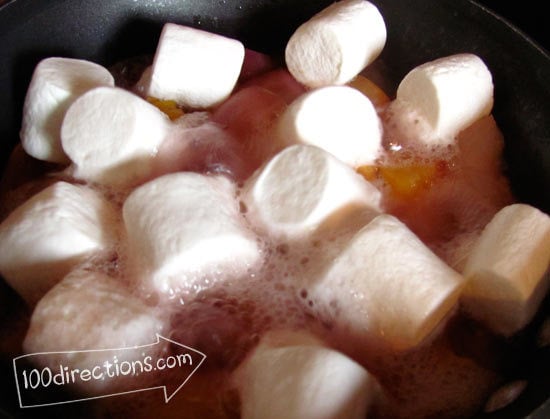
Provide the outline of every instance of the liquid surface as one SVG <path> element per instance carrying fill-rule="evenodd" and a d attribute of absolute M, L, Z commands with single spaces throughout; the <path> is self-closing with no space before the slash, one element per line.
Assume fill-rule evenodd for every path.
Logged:
<path fill-rule="evenodd" d="M 335 326 L 339 321 L 314 305 L 300 279 L 306 271 L 333 258 L 363 224 L 360 218 L 355 223 L 302 240 L 281 241 L 256 230 L 263 258 L 260 266 L 244 275 L 221 281 L 214 276 L 196 278 L 194 287 L 178 290 L 167 296 L 153 294 L 137 286 L 127 277 L 125 247 L 122 242 L 108 260 L 94 261 L 94 268 L 119 278 L 131 294 L 136 295 L 169 319 L 168 337 L 205 353 L 208 359 L 167 405 L 157 390 L 81 403 L 86 417 L 101 418 L 125 417 L 239 418 L 239 401 L 233 372 L 266 331 L 277 329 L 308 330 L 362 364 L 378 379 L 382 390 L 372 409 L 372 418 L 452 418 L 467 417 L 481 410 L 491 393 L 507 380 L 517 355 L 517 342 L 500 339 L 465 317 L 456 309 L 431 337 L 419 347 L 404 353 L 391 352 Z M 377 109 L 384 125 L 386 154 L 375 165 L 359 168 L 358 172 L 382 190 L 384 210 L 400 218 L 437 254 L 451 266 L 460 270 L 470 247 L 484 226 L 499 209 L 513 200 L 501 167 L 502 135 L 491 116 L 482 119 L 460 135 L 456 146 L 440 149 L 421 148 L 413 141 L 416 134 L 400 129 L 402 120 L 410 117 L 385 104 Z M 283 77 L 269 79 L 268 73 L 242 81 L 244 87 L 277 85 L 279 91 L 266 96 L 255 91 L 240 90 L 230 99 L 241 114 L 224 114 L 222 106 L 212 114 L 185 114 L 186 121 L 178 132 L 179 140 L 191 136 L 190 146 L 173 152 L 180 142 L 166 143 L 167 150 L 159 152 L 158 175 L 173 171 L 187 170 L 227 176 L 240 184 L 277 150 L 256 148 L 250 153 L 250 145 L 268 136 L 274 118 L 301 90 Z M 17 148 L 5 174 L 2 189 L 2 216 L 53 181 L 71 178 L 62 168 L 33 161 Z M 22 352 L 21 345 L 31 313 L 6 286 L 0 294 L 1 359 L 7 363 Z M 138 72 L 130 63 L 122 63 L 115 69 L 120 86 L 131 88 Z M 120 207 L 130 191 L 93 186 Z M 163 380 L 177 384 L 182 377 L 164 375 Z M 241 203 L 242 216 L 247 219 L 247 208 Z M 482 141 L 487 147 L 480 152 L 478 145 Z M 143 69 L 142 59 L 134 65 Z M 263 117 L 248 118 L 252 112 Z"/>

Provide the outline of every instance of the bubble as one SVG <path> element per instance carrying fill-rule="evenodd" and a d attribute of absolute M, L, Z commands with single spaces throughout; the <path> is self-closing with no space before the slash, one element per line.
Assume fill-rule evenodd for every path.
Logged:
<path fill-rule="evenodd" d="M 288 244 L 285 243 L 277 245 L 276 250 L 280 255 L 287 255 L 289 252 L 290 248 Z"/>
<path fill-rule="evenodd" d="M 248 211 L 247 205 L 243 202 L 245 201 L 240 200 L 239 203 L 239 212 L 243 214 L 246 214 Z"/>
<path fill-rule="evenodd" d="M 457 356 L 450 344 L 439 336 L 432 342 L 405 354 L 380 350 L 371 342 L 364 342 L 349 336 L 337 313 L 344 302 L 333 300 L 326 307 L 312 298 L 308 280 L 326 269 L 361 225 L 354 225 L 350 230 L 322 236 L 314 234 L 306 239 L 282 241 L 257 230 L 249 219 L 249 210 L 241 197 L 251 168 L 241 144 L 223 133 L 222 127 L 212 123 L 209 112 L 192 112 L 174 122 L 177 134 L 168 145 L 174 146 L 175 140 L 185 140 L 188 154 L 164 153 L 159 149 L 158 174 L 166 173 L 168 164 L 173 164 L 172 170 L 189 170 L 209 174 L 221 174 L 236 181 L 235 204 L 248 228 L 255 236 L 263 261 L 257 266 L 252 266 L 243 274 L 220 272 L 195 272 L 185 280 L 192 285 L 169 289 L 166 294 L 154 292 L 137 279 L 129 260 L 123 238 L 123 221 L 121 216 L 115 221 L 121 226 L 120 239 L 113 248 L 87 262 L 90 269 L 96 269 L 118 279 L 128 290 L 168 319 L 166 333 L 169 338 L 207 354 L 207 366 L 197 373 L 198 384 L 189 384 L 191 403 L 183 397 L 179 411 L 192 411 L 195 405 L 214 410 L 217 417 L 223 417 L 221 403 L 225 380 L 268 331 L 281 328 L 310 331 L 321 336 L 332 346 L 352 356 L 373 372 L 389 395 L 389 406 L 383 407 L 394 417 L 447 417 L 460 416 L 482 406 L 481 399 L 496 389 L 493 372 L 485 370 L 471 359 Z M 457 145 L 433 146 L 418 140 L 431 135 L 425 121 L 413 112 L 390 105 L 382 114 L 385 152 L 375 165 L 420 165 L 436 167 L 437 177 L 432 180 L 427 191 L 403 205 L 391 200 L 391 187 L 378 178 L 375 182 L 384 195 L 385 208 L 399 217 L 430 247 L 454 268 L 460 270 L 481 230 L 507 196 L 505 190 L 488 200 L 483 196 L 487 188 L 500 184 L 482 171 L 476 173 L 492 182 L 484 190 L 471 183 Z M 127 404 L 121 402 L 114 411 L 130 416 L 141 409 L 157 416 L 164 403 L 152 402 L 155 391 L 132 397 Z M 120 210 L 134 187 L 120 188 L 89 184 Z M 487 406 L 503 405 L 516 398 L 525 384 L 520 381 L 497 390 Z M 39 179 L 14 194 L 16 202 L 44 186 L 53 179 Z M 273 121 L 267 120 L 246 134 L 251 138 L 261 139 Z M 548 320 L 539 337 L 540 345 L 549 345 Z M 194 417 L 205 417 L 203 410 Z M 356 300 L 363 297 L 355 293 Z"/>

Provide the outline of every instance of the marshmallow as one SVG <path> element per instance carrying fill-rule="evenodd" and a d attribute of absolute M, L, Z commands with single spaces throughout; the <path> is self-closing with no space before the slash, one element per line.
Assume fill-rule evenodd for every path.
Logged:
<path fill-rule="evenodd" d="M 526 326 L 533 317 L 548 288 L 550 280 L 548 269 L 550 262 L 550 217 L 537 209 L 525 204 L 512 204 L 500 210 L 486 226 L 466 262 L 463 272 L 467 282 L 462 301 L 466 311 L 497 333 L 509 336 Z"/>
<path fill-rule="evenodd" d="M 375 389 L 375 380 L 364 368 L 343 354 L 326 347 L 318 340 L 304 333 L 276 332 L 269 332 L 250 356 L 241 364 L 236 374 L 241 402 L 241 418 L 246 419 L 259 418 L 334 419 L 365 418 Z"/>
<path fill-rule="evenodd" d="M 472 54 L 457 54 L 432 61 L 419 66 L 408 73 L 401 82 L 397 90 L 396 102 L 405 104 L 418 112 L 432 130 L 432 135 L 423 140 L 436 144 L 449 144 L 457 134 L 477 120 L 490 114 L 493 104 L 493 86 L 491 73 L 480 58 Z"/>
<path fill-rule="evenodd" d="M 364 165 L 373 164 L 380 155 L 382 150 L 381 141 L 381 125 L 375 109 L 370 100 L 354 88 L 343 86 L 332 86 L 313 90 L 301 96 L 292 103 L 280 118 L 277 129 L 279 138 L 288 144 L 300 143 L 315 145 L 329 152 L 345 163 L 355 168 Z"/>
<path fill-rule="evenodd" d="M 448 266 L 430 250 L 398 219 L 389 215 L 380 215 L 359 231 L 321 276 L 316 275 L 305 287 L 310 298 L 320 310 L 328 310 L 341 327 L 348 328 L 356 336 L 365 338 L 382 346 L 389 346 L 401 351 L 420 344 L 453 308 L 458 299 L 463 283 L 462 277 Z"/>
<path fill-rule="evenodd" d="M 193 278 L 198 278 L 203 274 L 214 274 L 224 277 L 233 274 L 237 275 L 245 273 L 247 269 L 258 261 L 260 256 L 255 237 L 247 231 L 242 222 L 237 203 L 233 184 L 224 177 L 211 177 L 189 172 L 184 172 L 162 176 L 136 189 L 127 199 L 123 207 L 123 216 L 127 231 L 130 250 L 130 257 L 136 270 L 145 284 L 158 291 L 170 294 L 182 289 L 187 289 L 194 286 Z"/>
<path fill-rule="evenodd" d="M 87 91 L 100 86 L 114 86 L 114 79 L 107 69 L 97 64 L 82 60 L 52 57 L 42 60 L 35 69 L 26 97 L 23 112 L 22 127 L 20 135 L 23 147 L 28 154 L 38 159 L 56 163 L 70 163 L 61 145 L 60 132 L 62 122 L 66 111 L 75 99 Z"/>
<path fill-rule="evenodd" d="M 287 148 L 279 153 L 248 181 L 244 188 L 242 199 L 248 209 L 249 218 L 257 220 L 273 233 L 293 236 L 306 234 L 316 229 L 323 223 L 334 224 L 359 210 L 369 213 L 371 218 L 381 211 L 380 205 L 381 195 L 378 189 L 364 179 L 351 168 L 318 147 L 302 145 L 296 145 Z"/>
<path fill-rule="evenodd" d="M 325 9 L 300 26 L 289 39 L 285 52 L 285 58 L 288 69 L 297 80 L 310 87 L 316 87 L 345 84 L 362 71 L 365 67 L 376 59 L 381 52 L 386 42 L 386 28 L 383 18 L 377 8 L 372 3 L 362 0 L 344 0 L 335 3 Z"/>
<path fill-rule="evenodd" d="M 81 371 L 87 369 L 96 373 L 103 372 L 103 379 L 94 379 L 86 381 L 78 381 L 74 383 L 88 394 L 108 389 L 114 389 L 117 383 L 114 363 L 135 362 L 136 352 L 119 349 L 151 344 L 155 341 L 157 333 L 162 333 L 166 322 L 150 307 L 137 298 L 116 279 L 97 272 L 78 269 L 72 272 L 46 294 L 38 304 L 33 312 L 23 346 L 24 351 L 28 354 L 45 353 L 43 357 L 34 356 L 33 360 L 43 367 L 49 367 L 54 373 L 59 371 L 59 364 Z M 148 354 L 154 360 L 161 353 L 162 345 L 152 345 L 142 348 L 138 360 L 143 361 Z M 104 368 L 106 362 L 111 362 L 111 368 L 109 374 Z M 142 379 L 143 375 L 128 377 L 134 381 Z M 96 351 L 101 349 L 114 349 L 108 352 Z M 70 350 L 69 354 L 52 354 Z"/>
<path fill-rule="evenodd" d="M 223 36 L 184 26 L 168 23 L 164 27 L 160 37 L 152 68 L 148 95 L 161 99 L 174 100 L 185 107 L 194 108 L 208 108 L 220 103 L 229 96 L 235 85 L 240 73 L 244 58 L 244 47 L 241 42 Z"/>
<path fill-rule="evenodd" d="M 62 125 L 61 134 L 63 148 L 74 164 L 74 176 L 94 182 L 119 185 L 138 182 L 149 176 L 152 169 L 153 159 L 160 145 L 170 131 L 170 122 L 167 116 L 156 107 L 135 95 L 120 88 L 100 87 L 88 92 L 75 101 L 67 112 Z"/>
<path fill-rule="evenodd" d="M 31 198 L 9 215 L 0 226 L 0 271 L 8 283 L 32 306 L 56 283 L 62 279 L 71 269 L 91 255 L 106 249 L 114 240 L 113 227 L 116 215 L 113 207 L 97 192 L 84 186 L 78 186 L 62 182 L 57 182 Z"/>

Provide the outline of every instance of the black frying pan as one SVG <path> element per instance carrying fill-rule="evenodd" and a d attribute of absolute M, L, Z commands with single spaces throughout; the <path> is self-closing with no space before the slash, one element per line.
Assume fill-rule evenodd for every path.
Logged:
<path fill-rule="evenodd" d="M 190 25 L 240 39 L 249 47 L 272 53 L 281 53 L 287 39 L 297 25 L 331 2 L 327 0 L 116 0 L 15 0 L 0 9 L 0 136 L 1 142 L 0 165 L 4 166 L 10 150 L 17 141 L 24 95 L 34 67 L 41 58 L 54 55 L 89 59 L 108 66 L 122 59 L 154 51 L 162 23 L 169 21 Z M 494 114 L 505 135 L 506 143 L 505 156 L 513 189 L 518 199 L 550 212 L 550 57 L 516 30 L 473 2 L 461 0 L 372 0 L 381 10 L 388 28 L 387 44 L 377 64 L 389 79 L 388 89 L 393 90 L 399 81 L 411 68 L 428 60 L 458 52 L 472 52 L 482 57 L 492 71 L 495 84 L 495 102 Z M 526 391 L 519 400 L 503 411 L 483 417 L 505 418 L 530 417 L 540 419 L 550 416 L 550 352 L 528 348 L 517 368 L 523 369 L 530 380 Z M 13 374 L 8 365 L 0 368 L 1 391 L 0 400 L 0 419 L 7 411 L 13 417 L 80 417 L 78 403 L 57 409 L 31 409 L 23 412 L 17 408 Z"/>

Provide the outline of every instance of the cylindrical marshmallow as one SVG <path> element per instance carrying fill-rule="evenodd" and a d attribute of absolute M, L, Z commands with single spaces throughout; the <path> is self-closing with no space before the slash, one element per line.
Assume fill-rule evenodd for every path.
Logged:
<path fill-rule="evenodd" d="M 382 16 L 376 6 L 366 0 L 344 0 L 335 3 L 325 9 L 300 26 L 291 37 L 286 47 L 285 58 L 288 69 L 298 81 L 309 87 L 316 87 L 345 84 L 361 72 L 364 68 L 378 57 L 386 42 L 386 27 Z"/>
<path fill-rule="evenodd" d="M 107 69 L 97 64 L 88 61 L 65 58 L 52 57 L 42 60 L 36 67 L 26 95 L 23 113 L 22 126 L 20 134 L 23 147 L 28 154 L 38 159 L 56 163 L 69 163 L 69 160 L 62 148 L 60 134 L 61 126 L 65 113 L 74 100 L 87 91 L 100 86 L 114 86 L 114 79 Z"/>
<path fill-rule="evenodd" d="M 349 167 L 323 150 L 314 146 L 296 145 L 287 148 L 279 153 L 252 178 L 245 185 L 242 199 L 247 206 L 249 219 L 259 221 L 265 228 L 273 233 L 295 236 L 311 233 L 324 223 L 336 224 L 358 210 L 371 212 L 373 217 L 381 211 L 380 205 L 381 195 L 377 189 Z"/>
<path fill-rule="evenodd" d="M 464 53 L 441 58 L 416 67 L 405 76 L 398 87 L 396 101 L 401 102 L 413 108 L 426 121 L 433 131 L 433 135 L 424 140 L 431 143 L 444 144 L 451 143 L 457 134 L 477 120 L 491 113 L 493 102 L 493 89 L 492 76 L 485 64 L 478 56 L 472 54 Z"/>
<path fill-rule="evenodd" d="M 466 262 L 464 273 L 467 283 L 462 300 L 467 312 L 496 332 L 509 336 L 526 326 L 535 314 L 550 284 L 550 275 L 548 271 L 550 262 L 550 217 L 538 209 L 526 204 L 512 204 L 500 210 L 486 226 Z"/>
<path fill-rule="evenodd" d="M 150 82 L 147 94 L 158 99 L 174 100 L 185 107 L 196 109 L 208 108 L 220 103 L 229 96 L 235 85 L 240 73 L 244 58 L 244 46 L 237 40 L 185 26 L 168 23 L 164 27 L 160 37 L 151 71 Z"/>
<path fill-rule="evenodd" d="M 167 116 L 153 105 L 133 94 L 120 88 L 100 87 L 88 92 L 75 101 L 67 112 L 62 126 L 61 135 L 63 148 L 74 164 L 74 175 L 78 178 L 109 184 L 122 184 L 136 182 L 149 176 L 152 169 L 152 162 L 160 145 L 170 131 L 170 122 Z"/>
<path fill-rule="evenodd" d="M 115 223 L 116 215 L 115 210 L 103 196 L 88 187 L 58 182 L 34 196 L 9 215 L 0 226 L 0 271 L 8 283 L 32 306 L 54 285 L 62 279 L 71 269 L 91 255 L 106 249 L 113 244 L 117 227 Z"/>
<path fill-rule="evenodd" d="M 343 354 L 327 347 L 320 341 L 303 332 L 293 332 L 268 332 L 254 351 L 241 365 L 237 371 L 235 380 L 239 389 L 241 402 L 241 418 L 246 419 L 260 418 L 269 419 L 285 418 L 290 419 L 360 419 L 366 417 L 376 386 L 374 378 L 361 366 Z"/>
<path fill-rule="evenodd" d="M 390 215 L 380 215 L 360 230 L 320 277 L 316 275 L 305 287 L 309 297 L 319 309 L 332 313 L 332 321 L 345 330 L 349 330 L 357 338 L 382 346 L 388 346 L 398 350 L 409 349 L 421 343 L 456 306 L 464 282 L 461 276 L 447 265 L 422 243 L 418 237 L 396 218 Z"/>
<path fill-rule="evenodd" d="M 308 144 L 317 146 L 327 151 L 343 162 L 354 168 L 364 165 L 373 164 L 382 152 L 382 131 L 381 124 L 375 109 L 371 101 L 356 89 L 346 86 L 330 86 L 311 91 L 301 96 L 292 103 L 280 118 L 277 129 L 277 134 L 282 142 L 289 144 Z"/>
<path fill-rule="evenodd" d="M 34 355 L 33 359 L 40 367 L 49 368 L 54 374 L 59 372 L 61 366 L 79 372 L 85 370 L 94 371 L 93 379 L 79 379 L 67 382 L 67 387 L 71 384 L 85 394 L 104 396 L 106 390 L 119 390 L 120 380 L 127 380 L 149 382 L 151 374 L 139 374 L 140 369 L 136 369 L 137 374 L 119 373 L 114 365 L 121 366 L 134 362 L 143 362 L 147 355 L 152 359 L 161 356 L 164 345 L 150 345 L 165 328 L 165 320 L 155 309 L 147 305 L 134 295 L 119 280 L 98 272 L 90 271 L 86 269 L 78 269 L 72 272 L 46 294 L 38 304 L 33 312 L 23 346 L 25 353 Z M 144 346 L 136 359 L 136 351 L 123 350 L 135 346 Z M 112 366 L 107 370 L 106 362 Z M 113 351 L 97 351 L 109 349 Z"/>
<path fill-rule="evenodd" d="M 224 177 L 214 177 L 188 172 L 181 172 L 160 177 L 137 188 L 127 199 L 123 207 L 123 215 L 129 242 L 130 260 L 145 286 L 163 293 L 175 293 L 179 290 L 192 288 L 194 280 L 215 272 L 217 277 L 242 274 L 259 260 L 260 254 L 254 235 L 245 228 L 236 200 L 234 185 Z"/>

